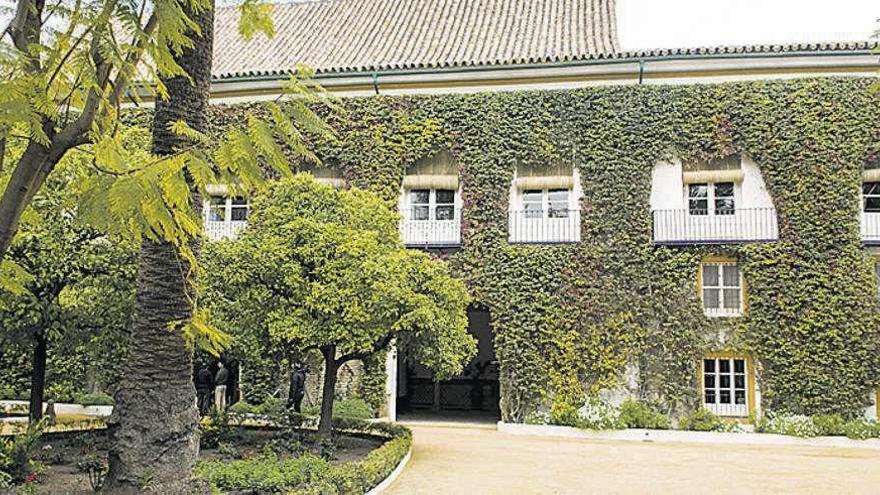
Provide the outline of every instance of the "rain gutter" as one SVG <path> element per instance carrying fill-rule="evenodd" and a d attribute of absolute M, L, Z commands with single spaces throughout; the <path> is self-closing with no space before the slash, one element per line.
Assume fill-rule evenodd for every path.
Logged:
<path fill-rule="evenodd" d="M 314 76 L 315 81 L 345 78 L 372 76 L 374 89 L 378 89 L 378 79 L 388 76 L 427 75 L 466 73 L 482 73 L 506 71 L 520 69 L 544 69 L 640 63 L 640 79 L 643 74 L 645 63 L 664 61 L 682 61 L 716 59 L 741 59 L 815 57 L 854 56 L 877 54 L 872 50 L 843 50 L 839 51 L 802 51 L 780 52 L 723 53 L 709 54 L 681 54 L 619 58 L 595 59 L 572 61 L 552 62 L 533 64 L 481 66 L 421 69 L 375 70 L 371 72 L 357 71 L 326 73 L 319 73 Z M 272 74 L 215 78 L 213 84 L 267 81 L 275 80 L 287 74 L 280 71 Z"/>

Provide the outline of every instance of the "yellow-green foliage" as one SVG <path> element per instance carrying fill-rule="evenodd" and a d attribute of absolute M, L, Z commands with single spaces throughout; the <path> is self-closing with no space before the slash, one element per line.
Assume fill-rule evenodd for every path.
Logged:
<path fill-rule="evenodd" d="M 357 432 L 386 440 L 384 444 L 370 452 L 364 459 L 333 467 L 326 459 L 308 453 L 291 459 L 282 459 L 274 454 L 266 454 L 239 461 L 201 461 L 197 468 L 197 476 L 223 491 L 252 491 L 262 493 L 327 494 L 361 494 L 369 491 L 390 475 L 410 450 L 412 443 L 412 433 L 406 428 L 399 425 L 352 420 L 334 421 L 336 427 L 347 432 Z"/>
<path fill-rule="evenodd" d="M 449 276 L 447 264 L 429 258 L 426 254 L 404 249 L 397 230 L 398 216 L 375 194 L 357 189 L 343 192 L 314 181 L 311 176 L 304 174 L 268 185 L 266 192 L 255 199 L 248 227 L 237 241 L 213 244 L 206 249 L 207 271 L 204 281 L 206 297 L 222 325 L 237 334 L 264 332 L 271 343 L 299 352 L 333 346 L 338 352 L 337 359 L 363 359 L 385 348 L 393 337 L 402 346 L 412 346 L 414 355 L 440 377 L 455 376 L 476 352 L 475 340 L 467 333 L 466 308 L 470 300 L 463 282 Z"/>

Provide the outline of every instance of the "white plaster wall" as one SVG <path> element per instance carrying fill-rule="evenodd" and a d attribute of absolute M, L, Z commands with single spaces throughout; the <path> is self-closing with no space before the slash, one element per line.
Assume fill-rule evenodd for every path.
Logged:
<path fill-rule="evenodd" d="M 743 208 L 773 208 L 773 202 L 765 183 L 762 177 L 759 166 L 748 156 L 744 154 L 742 158 L 743 181 L 741 185 L 741 203 Z"/>
<path fill-rule="evenodd" d="M 662 161 L 656 163 L 653 169 L 652 176 L 652 183 L 650 199 L 651 210 L 677 210 L 685 208 L 684 199 L 684 188 L 682 174 L 682 165 L 680 160 L 676 158 L 668 162 Z"/>
<path fill-rule="evenodd" d="M 679 158 L 675 158 L 668 162 L 664 161 L 657 162 L 653 168 L 650 204 L 652 210 L 659 210 L 682 209 L 686 208 L 685 199 L 686 194 L 682 176 L 682 164 Z M 743 181 L 735 186 L 735 195 L 738 208 L 773 208 L 773 202 L 762 176 L 759 167 L 750 157 L 743 155 L 742 161 Z"/>
<path fill-rule="evenodd" d="M 579 210 L 580 208 L 581 201 L 583 197 L 583 186 L 581 183 L 581 175 L 577 167 L 573 167 L 573 175 L 574 177 L 572 198 L 570 199 L 571 203 L 571 208 L 574 209 Z"/>
<path fill-rule="evenodd" d="M 757 375 L 751 378 L 756 381 L 754 387 L 754 395 L 755 401 L 754 408 L 755 414 L 759 417 L 763 415 L 762 406 L 761 383 L 757 378 Z"/>
<path fill-rule="evenodd" d="M 397 361 L 397 351 L 396 342 L 392 342 L 387 353 L 386 360 L 386 382 L 385 395 L 386 401 L 384 416 L 388 418 L 388 421 L 396 421 L 396 417 L 398 366 Z"/>
<path fill-rule="evenodd" d="M 871 393 L 872 402 L 870 407 L 866 408 L 865 413 L 865 418 L 871 420 L 876 420 L 880 419 L 877 414 L 877 402 L 880 398 L 878 395 L 877 391 Z"/>
<path fill-rule="evenodd" d="M 636 363 L 630 361 L 625 368 L 620 384 L 616 387 L 601 390 L 599 393 L 600 398 L 611 405 L 618 407 L 628 398 L 638 399 L 638 383 L 640 370 Z"/>

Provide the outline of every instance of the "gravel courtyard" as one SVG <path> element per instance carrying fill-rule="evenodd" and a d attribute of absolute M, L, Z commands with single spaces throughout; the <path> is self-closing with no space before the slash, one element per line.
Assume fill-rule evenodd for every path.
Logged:
<path fill-rule="evenodd" d="M 411 423 L 415 439 L 412 459 L 402 474 L 385 494 L 407 494 L 633 493 L 670 494 L 682 495 L 691 493 L 732 494 L 738 495 L 760 493 L 880 494 L 880 451 L 830 448 L 641 443 L 518 436 L 496 432 L 493 426 L 451 427 Z"/>

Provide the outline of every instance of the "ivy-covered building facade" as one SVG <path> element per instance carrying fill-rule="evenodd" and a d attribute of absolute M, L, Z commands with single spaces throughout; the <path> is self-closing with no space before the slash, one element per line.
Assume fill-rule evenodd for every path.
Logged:
<path fill-rule="evenodd" d="M 877 418 L 880 381 L 880 114 L 875 43 L 743 47 L 625 52 L 617 44 L 614 0 L 379 1 L 329 0 L 275 6 L 276 37 L 243 42 L 234 32 L 234 11 L 218 10 L 213 119 L 217 128 L 236 124 L 263 99 L 273 98 L 296 62 L 313 66 L 316 81 L 340 97 L 338 110 L 321 110 L 339 139 L 313 143 L 323 166 L 309 169 L 320 182 L 375 191 L 401 211 L 401 242 L 447 260 L 471 291 L 470 330 L 479 341 L 480 352 L 461 377 L 439 383 L 405 355 L 391 352 L 385 363 L 373 363 L 385 415 L 414 411 L 469 411 L 519 423 L 537 417 L 566 418 L 592 397 L 615 403 L 632 396 L 674 416 L 702 406 L 720 416 L 745 419 L 767 411 Z M 220 187 L 206 205 L 206 229 L 211 238 L 233 237 L 247 223 L 248 199 L 225 197 Z M 248 387 L 248 363 L 243 364 L 242 387 Z"/>

